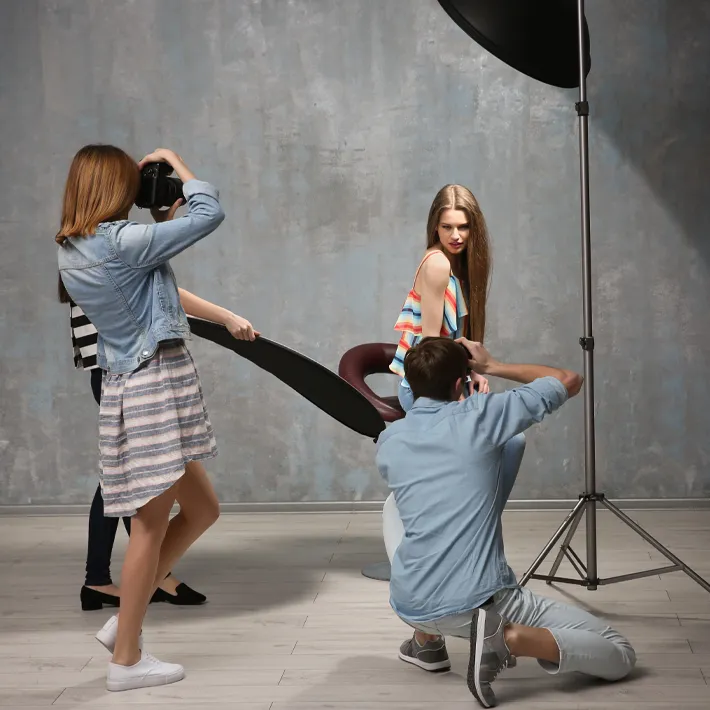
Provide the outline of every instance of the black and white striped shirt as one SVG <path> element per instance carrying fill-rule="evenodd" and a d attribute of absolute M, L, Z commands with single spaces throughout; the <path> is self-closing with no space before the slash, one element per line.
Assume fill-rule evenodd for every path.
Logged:
<path fill-rule="evenodd" d="M 75 367 L 79 369 L 90 370 L 98 367 L 97 360 L 97 348 L 98 332 L 80 307 L 70 300 L 70 323 Z"/>

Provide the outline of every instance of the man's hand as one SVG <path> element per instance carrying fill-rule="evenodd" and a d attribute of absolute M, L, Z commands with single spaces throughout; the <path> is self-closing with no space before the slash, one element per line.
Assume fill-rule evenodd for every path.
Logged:
<path fill-rule="evenodd" d="M 491 367 L 495 362 L 491 355 L 481 343 L 471 341 L 465 338 L 461 338 L 456 341 L 464 346 L 468 351 L 470 355 L 469 366 L 477 374 L 482 375 L 490 372 Z"/>
<path fill-rule="evenodd" d="M 245 340 L 252 341 L 261 334 L 259 332 L 254 330 L 252 324 L 242 317 L 235 314 L 232 314 L 227 320 L 225 324 L 228 330 L 233 337 L 240 340 Z"/>
<path fill-rule="evenodd" d="M 472 395 L 476 393 L 475 385 L 478 385 L 478 393 L 485 394 L 490 392 L 489 382 L 488 379 L 479 374 L 474 372 L 471 377 L 470 388 L 470 394 Z"/>
<path fill-rule="evenodd" d="M 469 366 L 474 372 L 485 374 L 526 384 L 530 383 L 537 379 L 549 376 L 556 378 L 565 386 L 570 397 L 577 396 L 583 384 L 582 376 L 572 371 L 540 365 L 520 364 L 505 364 L 493 358 L 481 343 L 471 341 L 461 337 L 456 341 L 464 346 L 470 354 Z"/>

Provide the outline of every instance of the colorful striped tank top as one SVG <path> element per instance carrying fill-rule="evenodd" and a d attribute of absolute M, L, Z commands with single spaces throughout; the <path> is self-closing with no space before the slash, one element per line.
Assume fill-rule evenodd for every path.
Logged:
<path fill-rule="evenodd" d="M 395 330 L 402 332 L 394 358 L 389 368 L 392 372 L 404 378 L 404 359 L 406 352 L 420 340 L 422 332 L 421 317 L 421 296 L 415 291 L 414 284 L 407 297 L 395 326 Z M 463 336 L 465 318 L 468 314 L 464 296 L 459 279 L 451 272 L 445 293 L 443 318 L 440 335 L 444 337 L 458 338 Z M 413 280 L 415 285 L 419 271 L 426 260 L 436 252 L 431 252 L 421 262 Z"/>

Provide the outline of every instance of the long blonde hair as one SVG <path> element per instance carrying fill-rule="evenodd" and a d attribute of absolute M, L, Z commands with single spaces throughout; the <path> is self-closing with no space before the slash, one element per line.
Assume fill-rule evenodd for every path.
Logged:
<path fill-rule="evenodd" d="M 77 152 L 71 164 L 65 187 L 60 228 L 54 239 L 60 246 L 69 237 L 80 237 L 94 234 L 99 223 L 116 220 L 126 215 L 135 201 L 140 185 L 140 175 L 137 162 L 121 149 L 110 145 L 87 145 Z M 60 276 L 58 284 L 59 300 L 67 303 L 68 297 Z"/>
<path fill-rule="evenodd" d="M 447 209 L 460 210 L 466 214 L 470 228 L 465 250 L 465 271 L 462 275 L 462 288 L 468 311 L 468 326 L 466 336 L 473 341 L 484 342 L 486 319 L 486 304 L 490 280 L 491 260 L 489 236 L 485 220 L 477 200 L 468 188 L 455 184 L 450 184 L 443 187 L 437 194 L 431 206 L 427 223 L 427 248 L 431 249 L 439 244 L 438 228 L 442 213 Z"/>

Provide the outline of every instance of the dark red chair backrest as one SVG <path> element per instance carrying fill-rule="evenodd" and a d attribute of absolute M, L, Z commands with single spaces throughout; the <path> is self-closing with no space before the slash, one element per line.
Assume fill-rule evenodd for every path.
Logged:
<path fill-rule="evenodd" d="M 405 416 L 397 397 L 382 397 L 376 394 L 368 385 L 365 380 L 369 375 L 390 373 L 389 366 L 394 357 L 397 345 L 388 343 L 367 343 L 355 347 L 347 351 L 340 360 L 338 374 L 364 395 L 371 402 L 385 422 L 393 422 Z"/>

